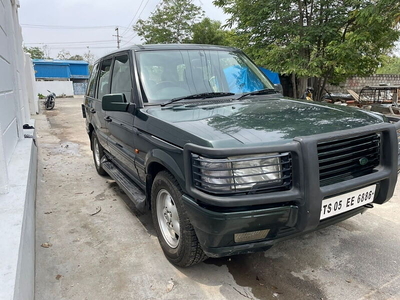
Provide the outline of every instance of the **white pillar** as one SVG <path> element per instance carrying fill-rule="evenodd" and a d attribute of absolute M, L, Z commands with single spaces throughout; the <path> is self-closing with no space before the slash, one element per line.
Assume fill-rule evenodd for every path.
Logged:
<path fill-rule="evenodd" d="M 37 94 L 36 89 L 35 79 L 33 66 L 30 54 L 26 53 L 25 52 L 24 58 L 25 56 L 25 71 L 26 85 L 29 104 L 30 112 L 31 115 L 35 115 L 39 112 L 38 103 L 38 98 Z"/>

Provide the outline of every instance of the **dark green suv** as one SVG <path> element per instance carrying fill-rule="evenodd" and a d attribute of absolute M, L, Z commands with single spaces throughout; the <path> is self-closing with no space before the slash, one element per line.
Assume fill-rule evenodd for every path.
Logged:
<path fill-rule="evenodd" d="M 219 257 L 268 249 L 277 241 L 341 221 L 372 207 L 372 203 L 383 204 L 393 195 L 398 169 L 398 125 L 391 123 L 383 116 L 347 107 L 284 98 L 249 58 L 237 49 L 204 45 L 145 45 L 117 51 L 100 59 L 94 66 L 89 83 L 83 110 L 97 171 L 101 175 L 108 175 L 115 179 L 139 210 L 150 209 L 159 241 L 166 256 L 174 265 L 190 266 L 210 257 Z"/>

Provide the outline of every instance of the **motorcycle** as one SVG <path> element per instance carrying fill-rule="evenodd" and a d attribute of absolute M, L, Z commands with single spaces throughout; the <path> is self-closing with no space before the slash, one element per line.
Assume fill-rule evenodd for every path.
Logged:
<path fill-rule="evenodd" d="M 305 99 L 310 101 L 314 101 L 313 97 L 314 91 L 315 90 L 311 87 L 307 87 L 301 99 Z"/>
<path fill-rule="evenodd" d="M 46 110 L 51 110 L 53 109 L 55 105 L 55 101 L 56 95 L 55 93 L 48 90 L 47 91 L 51 94 L 47 95 L 46 99 L 44 103 Z"/>

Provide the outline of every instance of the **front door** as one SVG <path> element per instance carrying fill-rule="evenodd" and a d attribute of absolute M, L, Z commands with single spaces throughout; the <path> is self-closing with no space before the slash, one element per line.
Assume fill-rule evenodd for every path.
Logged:
<path fill-rule="evenodd" d="M 110 133 L 109 140 L 110 153 L 122 169 L 134 180 L 138 180 L 136 167 L 135 166 L 135 134 L 133 129 L 134 115 L 128 112 L 112 112 L 108 111 L 105 115 L 112 120 L 107 124 Z M 132 76 L 129 53 L 121 53 L 115 57 L 114 61 L 111 84 L 111 94 L 115 94 L 120 93 L 124 94 L 126 103 L 132 103 Z"/>

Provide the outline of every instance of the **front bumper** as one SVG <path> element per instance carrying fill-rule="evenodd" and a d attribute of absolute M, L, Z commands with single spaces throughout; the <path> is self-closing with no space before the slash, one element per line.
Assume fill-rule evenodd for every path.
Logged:
<path fill-rule="evenodd" d="M 194 227 L 200 243 L 206 254 L 212 257 L 217 257 L 268 249 L 278 240 L 318 229 L 343 220 L 364 211 L 367 207 L 361 207 L 328 219 L 320 221 L 321 208 L 323 199 L 353 191 L 377 183 L 377 189 L 373 203 L 381 204 L 387 201 L 392 197 L 397 180 L 398 160 L 398 143 L 396 131 L 397 125 L 385 123 L 355 129 L 305 137 L 296 138 L 290 143 L 280 146 L 272 146 L 247 149 L 212 149 L 189 144 L 185 146 L 185 158 L 186 194 L 183 198 L 190 220 Z M 292 157 L 292 188 L 286 191 L 258 194 L 223 196 L 210 195 L 199 190 L 192 184 L 191 153 L 205 154 L 211 157 L 217 157 L 248 154 L 253 153 L 272 153 L 275 152 L 290 152 Z M 340 137 L 345 138 L 377 132 L 381 134 L 381 154 L 380 163 L 373 173 L 326 186 L 320 186 L 317 144 L 322 141 L 326 141 Z M 269 229 L 269 233 L 263 240 L 239 244 L 234 242 L 234 234 Z"/>
<path fill-rule="evenodd" d="M 294 206 L 286 206 L 256 210 L 250 210 L 239 212 L 217 212 L 202 207 L 189 197 L 184 195 L 182 199 L 201 246 L 206 255 L 210 257 L 220 257 L 241 254 L 245 254 L 254 252 L 267 250 L 277 242 L 309 232 L 313 230 L 303 231 L 297 230 L 295 226 L 298 218 L 298 207 Z M 270 230 L 266 238 L 261 240 L 244 243 L 235 243 L 234 239 L 234 235 L 238 233 L 249 232 L 266 229 Z M 314 230 L 321 229 L 346 219 L 363 212 L 372 205 L 367 205 L 322 221 Z"/>

